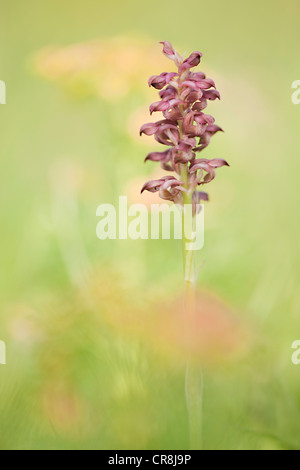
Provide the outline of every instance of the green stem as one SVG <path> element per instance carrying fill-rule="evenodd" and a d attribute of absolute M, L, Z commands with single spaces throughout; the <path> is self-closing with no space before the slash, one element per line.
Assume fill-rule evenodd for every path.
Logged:
<path fill-rule="evenodd" d="M 194 234 L 196 229 L 196 217 L 187 218 L 185 210 L 183 210 L 183 249 L 184 267 L 185 289 L 185 307 L 186 329 L 185 333 L 187 343 L 193 335 L 193 330 L 195 323 L 195 318 L 197 313 L 196 306 L 196 282 L 197 278 L 196 257 L 196 251 L 193 249 L 189 250 L 188 246 L 194 238 Z M 201 449 L 202 445 L 202 413 L 203 391 L 203 379 L 201 370 L 198 365 L 189 357 L 186 369 L 186 400 L 189 419 L 190 449 Z M 187 166 L 182 166 L 181 173 L 181 177 L 185 184 L 187 192 L 183 194 L 183 199 L 184 207 L 192 204 L 192 195 L 189 190 L 188 171 Z"/>
<path fill-rule="evenodd" d="M 203 390 L 204 386 L 203 375 L 200 367 L 196 364 L 188 361 L 186 369 L 186 400 L 189 418 L 189 427 L 190 449 L 193 450 L 202 450 L 202 418 L 203 396 Z"/>
<path fill-rule="evenodd" d="M 184 269 L 185 291 L 185 308 L 187 317 L 187 325 L 191 325 L 196 313 L 196 279 L 197 275 L 196 268 L 196 259 L 195 255 L 196 253 L 194 249 L 189 250 L 188 247 L 193 239 L 193 234 L 195 231 L 195 217 L 189 218 L 186 217 L 187 214 L 185 208 L 192 205 L 192 195 L 189 191 L 188 174 L 188 170 L 186 166 L 182 168 L 181 177 L 185 184 L 187 191 L 183 193 L 183 202 L 184 206 L 182 219 L 183 235 L 183 253 Z"/>

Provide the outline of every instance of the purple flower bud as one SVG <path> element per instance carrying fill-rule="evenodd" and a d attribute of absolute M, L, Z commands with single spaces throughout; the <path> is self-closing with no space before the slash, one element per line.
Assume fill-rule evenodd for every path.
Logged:
<path fill-rule="evenodd" d="M 199 74 L 194 73 L 189 75 L 188 79 L 183 82 L 183 84 L 188 83 L 188 86 L 192 87 L 192 83 L 194 86 L 194 88 L 198 89 L 207 90 L 210 88 L 216 88 L 215 82 L 209 78 L 205 78 L 205 79 L 199 77 Z"/>
<path fill-rule="evenodd" d="M 213 124 L 214 125 L 209 125 L 206 132 L 212 136 L 216 133 L 220 131 L 220 132 L 224 132 L 222 128 L 217 125 Z"/>
<path fill-rule="evenodd" d="M 145 163 L 149 160 L 153 162 L 160 162 L 163 169 L 167 171 L 173 171 L 173 167 L 168 163 L 171 161 L 172 155 L 172 149 L 168 149 L 163 152 L 154 152 L 148 153 L 147 157 L 145 159 Z"/>
<path fill-rule="evenodd" d="M 212 116 L 204 114 L 205 113 L 195 113 L 194 118 L 196 122 L 202 125 L 209 124 L 207 125 L 211 125 L 214 124 L 215 120 Z"/>
<path fill-rule="evenodd" d="M 162 199 L 168 200 L 178 203 L 182 198 L 182 192 L 186 192 L 186 189 L 182 187 L 184 186 L 184 182 L 178 180 L 172 176 L 166 176 L 158 180 L 155 180 L 145 183 L 141 191 L 142 194 L 146 190 L 150 192 L 159 192 Z"/>
<path fill-rule="evenodd" d="M 163 74 L 151 76 L 148 81 L 149 87 L 153 87 L 160 90 L 166 86 L 174 77 L 178 76 L 178 74 L 176 73 L 168 73 L 164 72 Z"/>
<path fill-rule="evenodd" d="M 195 154 L 194 152 L 186 153 L 175 151 L 173 156 L 174 162 L 175 165 L 180 164 L 185 164 L 190 162 L 194 160 L 195 158 Z"/>
<path fill-rule="evenodd" d="M 184 140 L 186 141 L 181 140 L 178 145 L 173 148 L 172 154 L 172 158 L 174 163 L 173 166 L 176 165 L 181 164 L 185 164 L 194 160 L 196 156 L 193 150 L 194 145 L 195 147 L 196 139 L 189 138 L 189 139 Z"/>
<path fill-rule="evenodd" d="M 213 87 L 214 88 L 216 88 L 214 81 L 210 79 L 205 79 L 197 81 L 198 87 L 204 90 L 207 90 Z"/>
<path fill-rule="evenodd" d="M 152 192 L 157 192 L 164 183 L 169 180 L 173 182 L 174 178 L 173 176 L 166 176 L 159 179 L 146 182 L 142 188 L 141 193 L 142 193 L 147 190 L 147 191 Z"/>
<path fill-rule="evenodd" d="M 157 123 L 147 123 L 143 125 L 140 130 L 140 135 L 144 134 L 148 136 L 154 135 L 158 128 L 158 127 Z"/>
<path fill-rule="evenodd" d="M 173 124 L 162 124 L 164 125 L 160 125 L 156 133 L 155 134 L 155 138 L 158 142 L 168 146 L 174 146 L 178 144 L 180 136 L 179 137 L 179 132 L 177 126 Z"/>
<path fill-rule="evenodd" d="M 187 63 L 191 66 L 189 67 L 194 67 L 198 65 L 199 65 L 200 62 L 203 55 L 201 52 L 197 51 L 195 51 L 183 62 L 186 63 Z"/>
<path fill-rule="evenodd" d="M 174 50 L 172 45 L 170 42 L 166 41 L 162 42 L 159 43 L 162 44 L 163 44 L 163 52 L 166 57 L 172 60 L 175 60 L 176 56 L 175 50 Z"/>
<path fill-rule="evenodd" d="M 194 161 L 191 165 L 191 172 L 201 168 L 206 170 L 207 166 L 207 165 L 213 169 L 222 167 L 223 166 L 230 166 L 227 162 L 226 160 L 217 158 L 218 159 L 211 159 L 213 160 L 206 159 L 202 158 L 204 159 L 198 159 Z"/>
<path fill-rule="evenodd" d="M 201 80 L 206 79 L 206 75 L 204 73 L 200 72 L 193 72 L 191 75 L 190 79 L 199 80 Z"/>
<path fill-rule="evenodd" d="M 202 91 L 200 89 L 196 91 L 191 91 L 191 89 L 189 88 L 185 88 L 187 89 L 182 92 L 181 96 L 185 101 L 186 103 L 191 104 L 201 99 L 203 95 Z"/>
<path fill-rule="evenodd" d="M 197 52 L 193 52 L 188 58 L 184 60 L 182 64 L 179 68 L 179 73 L 181 73 L 188 69 L 189 69 L 194 67 L 200 64 L 201 58 L 204 55 L 200 52 L 196 51 Z"/>
<path fill-rule="evenodd" d="M 187 87 L 188 87 L 194 90 L 198 90 L 199 88 L 197 81 L 191 80 L 192 79 L 183 81 L 181 85 Z"/>
<path fill-rule="evenodd" d="M 161 162 L 165 163 L 169 162 L 172 154 L 172 149 L 169 149 L 163 152 L 153 152 L 148 154 L 145 160 L 145 162 L 149 160 L 152 161 L 157 162 Z"/>
<path fill-rule="evenodd" d="M 216 177 L 216 173 L 214 169 L 207 163 L 205 161 L 195 160 L 191 165 L 189 172 L 191 173 L 195 173 L 199 170 L 200 170 L 200 174 L 198 177 L 198 184 L 200 184 L 207 183 L 211 181 Z M 207 173 L 202 180 L 203 172 L 204 171 Z"/>
<path fill-rule="evenodd" d="M 207 172 L 210 172 L 212 169 L 209 164 L 207 160 L 208 159 L 197 159 L 193 161 L 190 167 L 190 168 L 189 172 L 192 173 L 196 172 L 199 170 L 203 170 Z"/>
<path fill-rule="evenodd" d="M 159 192 L 160 197 L 165 200 L 169 200 L 174 202 L 175 203 L 181 203 L 182 201 L 182 192 L 186 192 L 186 189 L 182 187 L 184 184 L 184 182 L 179 182 L 176 180 L 172 181 L 168 181 L 166 182 L 160 187 Z"/>
<path fill-rule="evenodd" d="M 202 98 L 200 102 L 193 103 L 195 104 L 192 106 L 192 110 L 195 111 L 201 111 L 207 107 L 207 100 L 203 98 Z"/>
<path fill-rule="evenodd" d="M 184 136 L 182 140 L 179 143 L 179 147 L 183 152 L 184 150 L 185 149 L 180 147 L 182 146 L 186 146 L 186 148 L 191 148 L 195 147 L 196 143 L 196 139 L 195 138 L 187 137 L 189 136 Z"/>
<path fill-rule="evenodd" d="M 219 168 L 223 166 L 227 166 L 230 167 L 230 166 L 226 160 L 217 158 L 218 159 L 213 159 L 209 161 L 209 165 L 214 168 Z"/>
<path fill-rule="evenodd" d="M 207 159 L 196 159 L 191 163 L 189 172 L 192 173 L 196 173 L 200 169 L 200 173 L 198 177 L 198 184 L 208 183 L 212 181 L 216 176 L 216 174 L 215 169 L 224 166 L 229 166 L 229 165 L 225 160 L 221 159 L 215 159 L 211 160 Z M 207 173 L 202 180 L 203 172 L 204 171 Z"/>
<path fill-rule="evenodd" d="M 160 91 L 159 96 L 163 99 L 176 99 L 177 97 L 177 90 L 172 86 L 170 85 L 166 88 Z"/>
<path fill-rule="evenodd" d="M 164 111 L 169 110 L 171 106 L 169 101 L 165 101 L 163 100 L 161 101 L 156 102 L 152 104 L 151 104 L 149 109 L 152 116 L 153 112 Z"/>
<path fill-rule="evenodd" d="M 195 125 L 193 124 L 195 120 L 195 113 L 192 111 L 186 115 L 183 120 L 183 132 L 187 135 L 191 137 L 198 137 L 202 136 L 205 132 L 207 126 L 207 122 L 199 123 L 197 121 Z"/>
<path fill-rule="evenodd" d="M 163 112 L 164 117 L 168 120 L 172 120 L 174 122 L 181 120 L 182 120 L 182 116 L 181 112 L 178 108 L 177 106 L 169 110 Z"/>
<path fill-rule="evenodd" d="M 150 136 L 155 134 L 161 125 L 169 124 L 174 125 L 174 122 L 169 120 L 165 120 L 162 120 L 155 123 L 148 123 L 143 125 L 140 130 L 140 135 L 144 134 Z"/>
<path fill-rule="evenodd" d="M 208 100 L 214 100 L 218 98 L 219 100 L 221 99 L 220 94 L 217 90 L 204 90 L 203 93 L 203 97 Z"/>

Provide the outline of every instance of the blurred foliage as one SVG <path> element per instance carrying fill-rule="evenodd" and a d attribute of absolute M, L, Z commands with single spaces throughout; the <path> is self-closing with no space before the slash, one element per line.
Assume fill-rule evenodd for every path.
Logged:
<path fill-rule="evenodd" d="M 151 139 L 137 137 L 140 124 L 149 120 L 147 108 L 157 95 L 147 87 L 147 76 L 169 70 L 172 64 L 162 56 L 158 41 L 169 40 L 181 51 L 198 49 L 204 53 L 201 69 L 214 79 L 222 95 L 221 103 L 211 103 L 209 110 L 227 133 L 216 136 L 205 156 L 222 157 L 231 162 L 231 170 L 220 174 L 210 188 L 211 201 L 206 208 L 206 243 L 201 255 L 203 265 L 199 280 L 199 306 L 204 316 L 198 327 L 200 345 L 207 331 L 209 341 L 200 355 L 205 374 L 204 411 L 204 447 L 208 449 L 299 449 L 300 380 L 297 367 L 291 364 L 291 343 L 300 336 L 300 266 L 298 200 L 300 106 L 291 105 L 291 84 L 300 74 L 297 58 L 299 3 L 295 0 L 258 2 L 216 1 L 213 6 L 194 0 L 177 9 L 170 0 L 159 2 L 115 1 L 113 5 L 92 0 L 75 4 L 69 0 L 13 2 L 3 1 L 0 23 L 0 78 L 7 84 L 7 105 L 0 108 L 2 170 L 0 174 L 0 265 L 0 339 L 6 340 L 8 365 L 0 367 L 0 449 L 31 449 L 188 449 L 188 426 L 184 395 L 184 371 L 186 348 L 180 333 L 182 263 L 178 241 L 99 241 L 96 237 L 96 207 L 102 203 L 117 203 L 119 195 L 127 194 L 130 202 L 153 201 L 138 192 L 147 175 L 157 171 L 154 164 L 142 165 L 145 154 L 156 146 Z M 197 344 L 197 334 L 188 343 Z"/>

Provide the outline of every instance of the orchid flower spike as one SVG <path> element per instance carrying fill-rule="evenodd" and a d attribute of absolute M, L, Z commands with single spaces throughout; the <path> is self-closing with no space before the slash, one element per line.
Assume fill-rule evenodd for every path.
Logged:
<path fill-rule="evenodd" d="M 209 144 L 212 137 L 219 132 L 223 132 L 222 128 L 215 124 L 215 118 L 203 112 L 209 101 L 220 100 L 220 94 L 217 90 L 214 81 L 201 72 L 191 70 L 200 64 L 202 53 L 197 51 L 191 53 L 186 59 L 175 50 L 169 41 L 162 42 L 164 55 L 175 63 L 178 72 L 164 72 L 159 75 L 154 75 L 150 77 L 148 82 L 149 86 L 159 90 L 159 100 L 150 105 L 150 114 L 162 112 L 164 119 L 151 123 L 144 124 L 139 133 L 154 137 L 156 141 L 168 148 L 163 152 L 153 152 L 147 155 L 145 161 L 159 162 L 164 170 L 177 173 L 179 180 L 174 176 L 165 176 L 158 180 L 150 181 L 143 186 L 142 191 L 159 192 L 160 198 L 172 201 L 182 206 L 185 192 L 192 196 L 193 205 L 209 199 L 207 193 L 198 190 L 198 187 L 210 183 L 216 176 L 216 169 L 225 166 L 229 166 L 226 160 L 219 158 L 210 159 L 202 158 L 196 158 L 196 154 L 204 150 Z M 183 175 L 188 175 L 184 179 Z"/>

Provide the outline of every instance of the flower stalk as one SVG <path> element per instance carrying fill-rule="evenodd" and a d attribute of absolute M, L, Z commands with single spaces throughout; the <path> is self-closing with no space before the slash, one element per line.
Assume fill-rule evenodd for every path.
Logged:
<path fill-rule="evenodd" d="M 197 154 L 207 148 L 212 137 L 219 132 L 223 132 L 222 128 L 215 124 L 215 119 L 210 115 L 203 113 L 209 101 L 220 99 L 220 94 L 216 88 L 214 81 L 201 72 L 192 71 L 201 61 L 202 53 L 195 51 L 186 58 L 178 53 L 168 41 L 162 42 L 164 55 L 173 62 L 177 68 L 177 72 L 165 72 L 150 77 L 148 84 L 159 91 L 160 100 L 150 104 L 150 114 L 162 111 L 163 119 L 158 121 L 145 124 L 141 127 L 140 134 L 154 136 L 155 140 L 168 148 L 161 152 L 152 152 L 147 155 L 145 161 L 159 162 L 163 170 L 172 174 L 145 183 L 141 191 L 159 192 L 161 199 L 172 201 L 182 209 L 184 278 L 185 288 L 185 313 L 187 329 L 187 341 L 189 336 L 189 330 L 195 324 L 196 314 L 196 284 L 197 278 L 196 251 L 190 247 L 191 241 L 195 239 L 196 227 L 196 216 L 202 208 L 201 202 L 209 200 L 208 194 L 201 190 L 203 186 L 214 180 L 216 176 L 216 169 L 225 166 L 229 166 L 225 159 L 217 158 L 212 159 L 202 158 L 197 158 Z M 189 415 L 190 435 L 191 448 L 196 449 L 201 448 L 201 429 L 203 378 L 198 366 L 189 358 L 186 375 L 186 398 Z"/>

